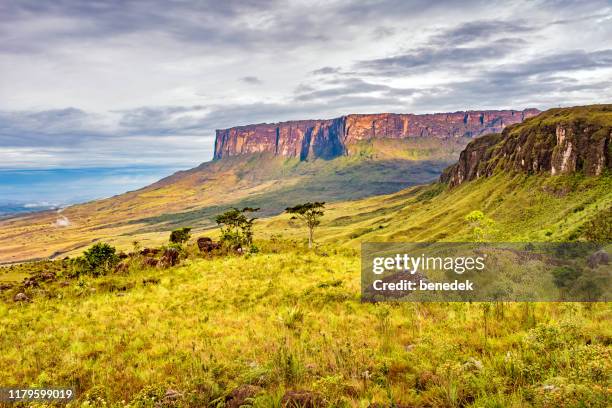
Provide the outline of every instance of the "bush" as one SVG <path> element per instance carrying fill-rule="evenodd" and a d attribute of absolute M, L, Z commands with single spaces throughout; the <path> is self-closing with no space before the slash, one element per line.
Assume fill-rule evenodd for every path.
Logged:
<path fill-rule="evenodd" d="M 221 243 L 226 248 L 235 249 L 252 246 L 253 241 L 253 223 L 256 218 L 248 218 L 246 214 L 258 211 L 260 208 L 254 208 L 246 207 L 241 210 L 233 208 L 217 216 L 215 220 L 221 229 Z"/>
<path fill-rule="evenodd" d="M 116 249 L 112 246 L 106 243 L 96 243 L 83 253 L 83 256 L 75 259 L 73 263 L 74 270 L 76 275 L 85 274 L 90 274 L 94 276 L 104 275 L 113 269 L 119 263 L 119 258 L 116 254 Z"/>
<path fill-rule="evenodd" d="M 171 243 L 177 244 L 181 244 L 188 241 L 189 240 L 191 236 L 190 234 L 191 228 L 187 227 L 182 227 L 184 228 L 177 229 L 171 232 L 171 234 L 169 239 Z"/>

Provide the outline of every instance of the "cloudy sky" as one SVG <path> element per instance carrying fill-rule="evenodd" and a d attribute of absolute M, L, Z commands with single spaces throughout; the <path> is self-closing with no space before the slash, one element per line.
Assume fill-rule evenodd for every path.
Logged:
<path fill-rule="evenodd" d="M 81 196 L 56 191 L 57 200 L 75 200 L 116 193 L 148 183 L 174 169 L 191 167 L 211 158 L 215 129 L 241 124 L 311 118 L 327 118 L 349 113 L 393 111 L 418 113 L 487 108 L 540 108 L 612 101 L 612 1 L 473 1 L 389 0 L 367 1 L 319 1 L 228 0 L 220 1 L 24 0 L 0 3 L 0 173 L 0 199 L 45 199 L 54 188 L 35 190 L 31 181 L 24 184 L 10 174 L 38 174 L 37 181 L 44 184 L 48 173 L 59 172 L 67 177 L 52 180 L 53 185 L 82 182 Z M 67 170 L 101 169 L 97 187 Z"/>

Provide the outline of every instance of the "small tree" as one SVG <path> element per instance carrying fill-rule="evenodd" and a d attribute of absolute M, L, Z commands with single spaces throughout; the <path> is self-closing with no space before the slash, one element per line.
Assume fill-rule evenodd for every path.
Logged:
<path fill-rule="evenodd" d="M 187 227 L 182 227 L 184 228 L 177 229 L 171 232 L 170 238 L 169 239 L 171 243 L 180 244 L 186 242 L 190 239 L 191 235 L 190 234 L 191 228 Z"/>
<path fill-rule="evenodd" d="M 475 241 L 480 242 L 484 241 L 493 231 L 494 221 L 490 218 L 485 216 L 483 212 L 478 210 L 474 210 L 465 216 L 465 220 L 468 224 L 470 226 L 473 238 Z"/>
<path fill-rule="evenodd" d="M 292 219 L 300 219 L 305 222 L 309 230 L 309 240 L 308 247 L 311 248 L 314 241 L 314 228 L 320 224 L 320 219 L 324 214 L 324 202 L 308 202 L 292 207 L 286 208 L 286 212 L 293 215 Z"/>
<path fill-rule="evenodd" d="M 221 242 L 226 246 L 234 248 L 249 247 L 252 245 L 253 237 L 253 224 L 256 218 L 249 218 L 246 214 L 258 211 L 259 208 L 246 207 L 242 209 L 233 208 L 216 217 L 215 220 L 221 229 Z"/>

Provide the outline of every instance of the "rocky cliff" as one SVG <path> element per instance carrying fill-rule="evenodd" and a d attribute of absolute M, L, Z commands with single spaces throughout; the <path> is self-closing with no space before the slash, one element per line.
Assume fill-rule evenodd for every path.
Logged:
<path fill-rule="evenodd" d="M 445 170 L 440 180 L 449 183 L 451 187 L 481 177 L 487 177 L 498 171 L 515 171 L 529 173 L 547 173 L 553 175 L 581 172 L 589 176 L 601 175 L 604 171 L 612 169 L 612 105 L 594 105 L 581 107 L 552 109 L 524 122 L 504 129 L 502 133 L 488 135 L 470 142 L 461 154 L 458 162 Z"/>
<path fill-rule="evenodd" d="M 259 124 L 235 127 L 216 131 L 214 159 L 247 154 L 268 152 L 278 156 L 299 158 L 303 160 L 310 158 L 331 158 L 346 154 L 348 145 L 364 140 L 375 138 L 399 138 L 422 137 L 447 138 L 474 137 L 489 133 L 502 131 L 506 126 L 520 122 L 539 113 L 537 109 L 528 109 L 521 111 L 510 110 L 490 111 L 474 111 L 428 114 L 423 115 L 386 113 L 382 114 L 353 114 L 330 120 L 315 120 L 293 121 L 271 124 Z"/>

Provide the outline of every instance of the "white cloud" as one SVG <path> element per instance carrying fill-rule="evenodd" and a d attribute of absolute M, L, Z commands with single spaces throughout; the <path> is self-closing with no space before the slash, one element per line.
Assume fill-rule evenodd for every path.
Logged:
<path fill-rule="evenodd" d="M 214 129 L 253 122 L 332 117 L 343 114 L 379 111 L 415 112 L 506 107 L 520 108 L 603 102 L 612 99 L 609 40 L 612 36 L 612 9 L 607 1 L 563 2 L 406 1 L 382 0 L 374 2 L 328 1 L 315 2 L 237 1 L 180 2 L 168 7 L 167 1 L 133 2 L 87 2 L 68 0 L 58 3 L 27 0 L 0 4 L 0 141 L 1 167 L 32 168 L 140 164 L 191 166 L 211 158 Z"/>

